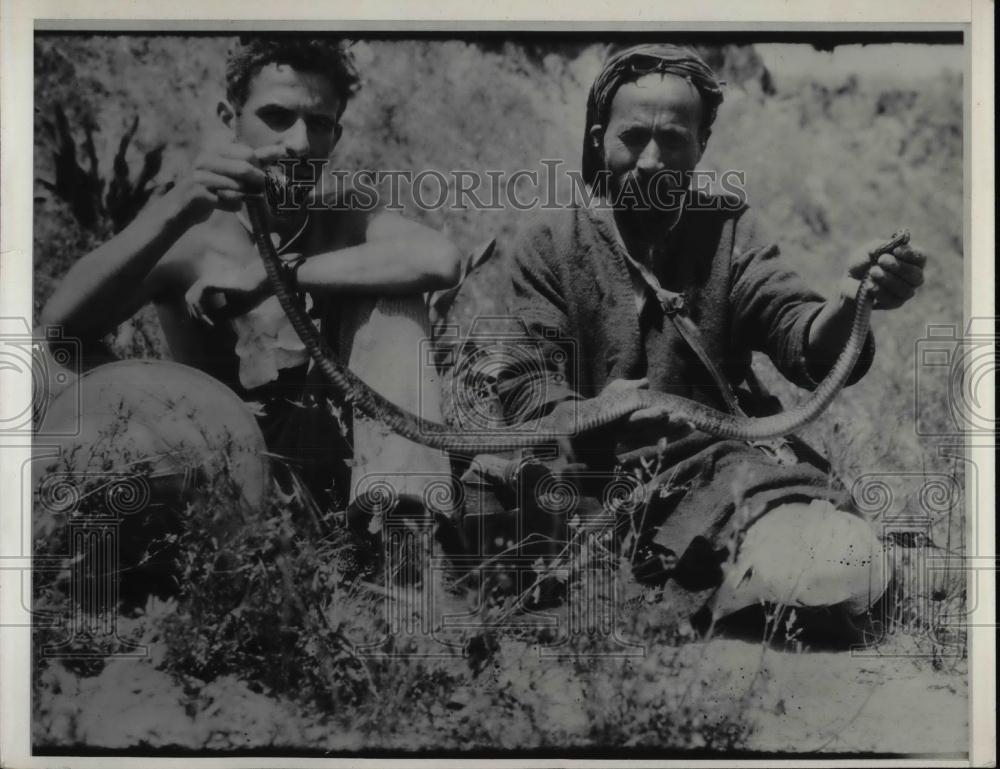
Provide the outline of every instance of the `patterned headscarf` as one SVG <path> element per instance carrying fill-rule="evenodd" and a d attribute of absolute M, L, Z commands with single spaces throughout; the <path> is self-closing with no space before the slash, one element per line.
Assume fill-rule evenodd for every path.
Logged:
<path fill-rule="evenodd" d="M 690 48 L 669 44 L 643 44 L 627 48 L 611 55 L 592 85 L 588 98 L 582 160 L 583 180 L 593 187 L 603 166 L 600 149 L 594 146 L 589 132 L 594 124 L 606 125 L 614 95 L 622 85 L 635 81 L 644 75 L 655 72 L 683 77 L 697 89 L 702 99 L 704 109 L 703 128 L 708 129 L 715 119 L 717 110 L 723 99 L 721 84 L 712 69 Z"/>

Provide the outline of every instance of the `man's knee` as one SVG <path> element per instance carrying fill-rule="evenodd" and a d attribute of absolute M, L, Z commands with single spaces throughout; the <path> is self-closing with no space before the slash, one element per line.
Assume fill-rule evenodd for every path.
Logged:
<path fill-rule="evenodd" d="M 436 421 L 440 420 L 440 388 L 436 371 L 427 354 L 431 340 L 429 322 L 426 307 L 420 294 L 377 298 L 370 306 L 362 307 L 350 318 L 344 331 L 350 338 L 349 368 L 377 391 L 400 407 L 413 411 Z"/>
<path fill-rule="evenodd" d="M 843 605 L 850 613 L 862 613 L 881 597 L 887 586 L 887 569 L 883 547 L 874 530 L 864 519 L 842 510 L 822 499 L 806 503 L 789 503 L 772 509 L 747 529 L 735 560 L 723 585 L 721 597 L 730 612 L 758 602 L 808 607 Z"/>
<path fill-rule="evenodd" d="M 370 307 L 361 309 L 352 320 L 349 333 L 353 335 L 349 367 L 378 392 L 402 409 L 436 422 L 441 421 L 440 390 L 436 372 L 426 353 L 430 342 L 430 333 L 426 307 L 420 295 L 377 298 Z M 355 498 L 371 483 L 388 483 L 398 496 L 411 495 L 419 500 L 443 481 L 450 480 L 451 470 L 447 457 L 441 452 L 413 442 L 393 432 L 387 425 L 356 415 L 354 425 L 354 461 L 351 499 Z"/>

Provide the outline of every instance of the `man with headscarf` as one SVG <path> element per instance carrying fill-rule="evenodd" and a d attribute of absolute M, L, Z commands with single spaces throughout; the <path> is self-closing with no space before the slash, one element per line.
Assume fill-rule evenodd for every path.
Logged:
<path fill-rule="evenodd" d="M 850 333 L 857 283 L 869 263 L 864 249 L 848 266 L 839 296 L 826 301 L 780 262 L 778 248 L 762 234 L 754 215 L 741 200 L 692 191 L 689 180 L 705 149 L 723 94 L 715 74 L 693 50 L 672 45 L 639 45 L 610 55 L 589 94 L 583 152 L 583 175 L 596 200 L 568 209 L 546 212 L 523 231 L 513 256 L 511 314 L 522 319 L 550 365 L 545 377 L 531 371 L 511 375 L 499 386 L 508 417 L 515 421 L 545 413 L 567 400 L 594 397 L 609 389 L 640 387 L 677 394 L 725 411 L 754 411 L 754 404 L 731 388 L 749 377 L 752 351 L 764 351 L 787 379 L 810 390 L 825 376 Z M 702 614 L 720 617 L 760 602 L 817 608 L 822 615 L 853 616 L 868 610 L 887 588 L 881 546 L 870 524 L 854 512 L 849 495 L 817 455 L 800 444 L 783 441 L 762 446 L 718 438 L 669 423 L 669 414 L 645 409 L 607 432 L 583 436 L 574 453 L 592 469 L 610 469 L 664 436 L 641 516 L 646 528 L 633 555 L 639 577 L 672 578 L 698 606 L 711 597 Z M 910 299 L 922 281 L 924 255 L 906 244 L 881 257 L 870 273 L 877 287 L 876 308 L 891 309 Z M 866 374 L 875 348 L 870 335 L 848 385 Z"/>

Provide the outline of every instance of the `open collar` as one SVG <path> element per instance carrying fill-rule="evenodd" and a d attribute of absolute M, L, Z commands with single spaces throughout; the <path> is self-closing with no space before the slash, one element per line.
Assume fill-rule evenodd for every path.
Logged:
<path fill-rule="evenodd" d="M 630 253 L 623 239 L 614 216 L 614 208 L 606 198 L 599 198 L 585 208 L 588 216 L 625 266 L 633 287 L 637 315 L 641 315 L 651 294 L 666 314 L 671 315 L 683 309 L 685 300 L 682 294 L 663 288 L 653 271 L 654 264 L 646 264 L 634 258 Z M 676 220 L 664 236 L 660 251 L 656 258 L 664 259 L 669 257 L 666 248 L 672 234 L 676 231 L 684 217 L 687 194 L 681 200 L 681 210 Z"/>

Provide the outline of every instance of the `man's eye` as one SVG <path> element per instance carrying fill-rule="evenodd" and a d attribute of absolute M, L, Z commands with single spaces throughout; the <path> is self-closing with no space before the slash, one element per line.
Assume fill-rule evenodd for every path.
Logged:
<path fill-rule="evenodd" d="M 640 129 L 633 129 L 622 132 L 619 136 L 622 142 L 628 146 L 636 146 L 644 144 L 648 141 L 648 134 L 644 131 Z"/>
<path fill-rule="evenodd" d="M 685 137 L 680 134 L 673 132 L 660 134 L 657 139 L 658 144 L 662 147 L 672 149 L 682 147 L 685 143 Z"/>
<path fill-rule="evenodd" d="M 310 131 L 321 133 L 331 133 L 335 129 L 336 123 L 333 119 L 325 117 L 312 117 L 308 119 L 307 124 Z"/>
<path fill-rule="evenodd" d="M 260 111 L 259 116 L 268 126 L 274 130 L 283 130 L 288 128 L 295 122 L 295 114 L 290 110 L 279 108 L 271 108 Z"/>

